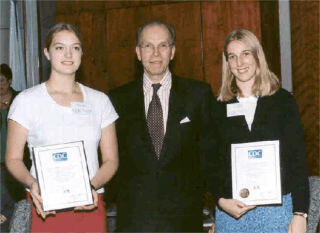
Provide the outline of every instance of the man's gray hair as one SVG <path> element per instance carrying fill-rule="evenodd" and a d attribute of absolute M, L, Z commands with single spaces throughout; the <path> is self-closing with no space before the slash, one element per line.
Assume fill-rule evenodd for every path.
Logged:
<path fill-rule="evenodd" d="M 142 32 L 146 27 L 153 26 L 163 26 L 167 28 L 170 34 L 170 44 L 171 46 L 175 45 L 175 29 L 170 25 L 158 20 L 153 20 L 139 27 L 137 31 L 137 43 L 138 47 L 140 45 Z"/>

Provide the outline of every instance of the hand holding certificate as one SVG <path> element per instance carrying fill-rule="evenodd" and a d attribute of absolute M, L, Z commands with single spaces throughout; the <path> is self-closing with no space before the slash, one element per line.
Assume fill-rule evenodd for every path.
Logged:
<path fill-rule="evenodd" d="M 83 142 L 75 142 L 49 146 L 42 146 L 33 148 L 36 169 L 42 200 L 43 198 L 43 210 L 45 211 L 62 209 L 93 204 L 90 182 L 85 155 L 83 144 Z"/>
<path fill-rule="evenodd" d="M 232 164 L 232 183 L 233 199 L 239 200 L 248 205 L 280 204 L 282 203 L 281 192 L 281 181 L 279 159 L 279 141 L 264 141 L 248 143 L 231 144 Z"/>

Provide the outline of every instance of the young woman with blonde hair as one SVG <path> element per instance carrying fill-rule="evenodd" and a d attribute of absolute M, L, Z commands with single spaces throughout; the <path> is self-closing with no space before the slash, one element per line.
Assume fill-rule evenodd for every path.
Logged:
<path fill-rule="evenodd" d="M 280 82 L 274 73 L 269 70 L 261 44 L 255 35 L 246 29 L 236 29 L 229 34 L 224 45 L 223 53 L 222 82 L 221 88 L 218 94 L 217 111 L 215 122 L 218 130 L 217 137 L 219 147 L 219 153 L 211 158 L 210 164 L 215 177 L 216 184 L 211 186 L 212 192 L 216 193 L 217 202 L 215 232 L 231 233 L 238 232 L 302 233 L 306 231 L 306 216 L 309 204 L 309 190 L 303 138 L 303 133 L 297 106 L 292 94 L 280 87 Z M 231 144 L 262 141 L 270 140 L 279 140 L 280 148 L 280 157 L 282 200 L 282 205 L 273 205 L 251 206 L 232 198 L 231 149 Z M 234 114 L 227 114 L 228 108 L 237 103 L 240 110 Z"/>

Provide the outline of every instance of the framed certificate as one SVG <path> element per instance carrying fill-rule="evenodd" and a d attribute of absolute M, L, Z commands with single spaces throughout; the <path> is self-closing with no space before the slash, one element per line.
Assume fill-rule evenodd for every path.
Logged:
<path fill-rule="evenodd" d="M 278 204 L 282 204 L 281 185 L 280 165 L 279 156 L 279 140 L 275 140 L 273 141 L 261 141 L 257 142 L 233 144 L 231 145 L 232 167 L 232 185 L 233 199 L 239 200 L 248 205 L 255 205 Z"/>
<path fill-rule="evenodd" d="M 90 183 L 83 141 L 47 146 L 33 147 L 33 153 L 37 177 L 40 189 L 40 193 L 43 200 L 43 210 L 46 211 L 56 210 L 75 207 L 78 206 L 93 204 L 93 200 Z"/>

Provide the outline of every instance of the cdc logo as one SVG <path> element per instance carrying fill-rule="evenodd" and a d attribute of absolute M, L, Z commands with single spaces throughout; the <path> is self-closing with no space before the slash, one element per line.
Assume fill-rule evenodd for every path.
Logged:
<path fill-rule="evenodd" d="M 249 159 L 252 158 L 252 159 L 255 158 L 262 158 L 262 150 L 260 149 L 256 150 L 250 150 L 248 151 L 248 155 Z"/>
<path fill-rule="evenodd" d="M 65 152 L 59 152 L 61 153 L 56 153 L 52 154 L 53 160 L 58 162 L 61 161 L 67 161 L 68 157 L 67 158 L 67 153 Z"/>

